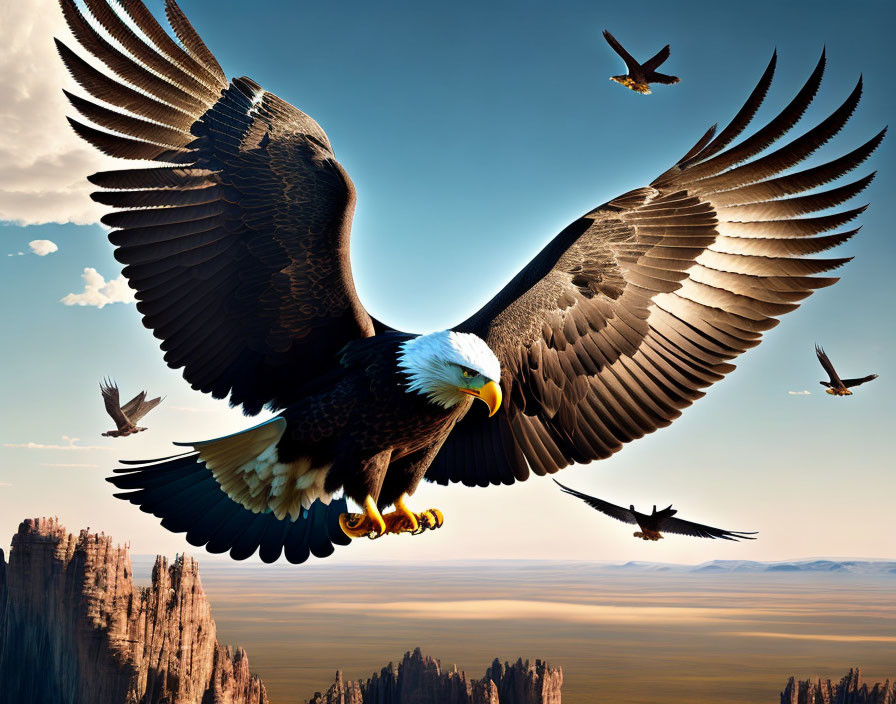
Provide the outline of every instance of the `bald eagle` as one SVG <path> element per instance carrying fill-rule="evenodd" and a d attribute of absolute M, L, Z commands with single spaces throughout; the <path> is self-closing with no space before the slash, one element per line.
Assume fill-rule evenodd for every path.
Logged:
<path fill-rule="evenodd" d="M 646 514 L 636 511 L 634 505 L 630 505 L 629 510 L 603 500 L 566 487 L 555 479 L 555 483 L 565 492 L 580 499 L 593 508 L 619 521 L 638 525 L 640 530 L 633 533 L 633 536 L 645 541 L 657 541 L 664 538 L 661 532 L 677 534 L 695 537 L 736 541 L 744 539 L 754 541 L 755 532 L 730 531 L 673 517 L 678 513 L 671 505 L 658 512 L 655 504 L 651 514 Z"/>
<path fill-rule="evenodd" d="M 825 66 L 824 54 L 796 98 L 766 125 L 735 145 L 765 97 L 775 69 L 775 55 L 743 107 L 717 136 L 712 128 L 675 164 L 647 185 L 590 210 L 563 230 L 483 308 L 452 329 L 421 336 L 395 330 L 370 316 L 356 294 L 348 253 L 356 191 L 318 122 L 247 78 L 228 79 L 174 0 L 166 0 L 166 15 L 179 42 L 172 39 L 140 1 L 86 0 L 88 20 L 73 0 L 60 0 L 65 17 L 81 47 L 109 67 L 100 71 L 59 41 L 58 53 L 87 96 L 67 95 L 86 121 L 69 119 L 76 133 L 108 155 L 160 164 L 96 173 L 94 199 L 117 209 L 103 218 L 145 324 L 160 340 L 168 366 L 181 369 L 192 387 L 255 414 L 268 406 L 276 417 L 232 436 L 187 444 L 185 453 L 154 461 L 126 463 L 109 479 L 127 499 L 193 544 L 240 559 L 259 551 L 262 561 L 326 556 L 352 538 L 439 528 L 444 518 L 438 510 L 414 511 L 406 503 L 422 480 L 473 486 L 505 485 L 612 455 L 627 443 L 668 424 L 734 367 L 730 363 L 813 291 L 837 279 L 813 276 L 840 266 L 846 259 L 806 258 L 848 240 L 856 230 L 817 236 L 853 220 L 863 208 L 798 218 L 843 202 L 865 189 L 872 176 L 812 195 L 796 195 L 849 173 L 875 150 L 884 133 L 835 160 L 781 176 L 838 133 L 859 102 L 861 82 L 832 115 L 782 147 L 770 148 L 793 128 L 817 92 Z M 349 513 L 346 497 L 364 512 Z"/>
<path fill-rule="evenodd" d="M 670 57 L 670 46 L 666 45 L 654 56 L 643 64 L 639 64 L 607 29 L 602 34 L 610 46 L 624 60 L 628 74 L 611 76 L 610 80 L 616 82 L 629 89 L 640 94 L 649 95 L 651 91 L 649 86 L 653 83 L 668 84 L 674 84 L 680 82 L 680 78 L 659 72 L 655 70 Z"/>

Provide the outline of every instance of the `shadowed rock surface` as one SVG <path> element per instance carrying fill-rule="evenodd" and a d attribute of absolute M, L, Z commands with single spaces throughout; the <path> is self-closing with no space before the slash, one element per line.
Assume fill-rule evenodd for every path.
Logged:
<path fill-rule="evenodd" d="M 538 660 L 533 664 L 519 660 L 513 666 L 495 659 L 482 680 L 468 680 L 465 673 L 455 668 L 443 671 L 438 660 L 422 654 L 419 648 L 412 653 L 405 653 L 402 662 L 395 666 L 391 663 L 369 679 L 365 684 L 359 681 L 344 681 L 341 671 L 336 673 L 336 681 L 326 693 L 316 693 L 308 704 L 561 704 L 562 671 Z"/>
<path fill-rule="evenodd" d="M 896 684 L 887 680 L 883 683 L 877 683 L 870 687 L 862 681 L 861 669 L 853 668 L 837 685 L 828 680 L 819 679 L 796 682 L 795 678 L 791 677 L 786 688 L 781 694 L 781 704 L 896 704 Z"/>
<path fill-rule="evenodd" d="M 66 532 L 56 519 L 41 518 L 22 521 L 12 543 L 9 564 L 0 559 L 0 700 L 19 703 L 92 704 L 268 704 L 262 681 L 250 673 L 246 652 L 223 647 L 216 641 L 216 627 L 200 582 L 196 560 L 179 555 L 170 566 L 164 557 L 156 557 L 150 588 L 135 588 L 127 548 L 113 545 L 111 537 L 82 530 L 77 537 Z"/>

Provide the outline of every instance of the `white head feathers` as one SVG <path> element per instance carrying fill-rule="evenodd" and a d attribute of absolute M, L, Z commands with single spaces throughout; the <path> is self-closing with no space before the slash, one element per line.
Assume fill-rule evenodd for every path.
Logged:
<path fill-rule="evenodd" d="M 458 375 L 461 367 L 475 371 L 487 380 L 500 383 L 500 362 L 485 342 L 475 334 L 450 331 L 441 331 L 412 338 L 401 345 L 398 364 L 410 380 L 408 391 L 416 391 L 447 408 L 464 399 L 464 395 L 458 391 L 458 384 L 463 378 Z"/>

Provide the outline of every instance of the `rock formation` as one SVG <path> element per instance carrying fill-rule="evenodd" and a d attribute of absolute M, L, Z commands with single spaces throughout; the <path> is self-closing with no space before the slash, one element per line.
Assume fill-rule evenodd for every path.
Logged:
<path fill-rule="evenodd" d="M 561 704 L 562 671 L 538 660 L 533 664 L 519 660 L 512 665 L 495 660 L 482 680 L 468 680 L 464 672 L 459 672 L 456 667 L 443 671 L 439 661 L 424 655 L 417 649 L 412 653 L 406 653 L 401 663 L 395 666 L 391 663 L 364 683 L 357 681 L 344 681 L 342 673 L 337 671 L 335 682 L 325 694 L 317 693 L 308 704 Z"/>
<path fill-rule="evenodd" d="M 164 557 L 156 557 L 150 587 L 135 588 L 127 547 L 114 546 L 111 537 L 82 530 L 77 537 L 67 533 L 55 518 L 25 519 L 14 538 L 8 566 L 0 549 L 0 702 L 24 704 L 269 704 L 263 683 L 251 673 L 244 650 L 234 652 L 218 643 L 209 605 L 200 582 L 197 562 L 179 555 L 170 566 Z M 539 661 L 502 664 L 496 659 L 481 680 L 470 680 L 455 667 L 444 672 L 438 660 L 423 656 L 418 648 L 396 666 L 391 663 L 365 682 L 344 680 L 340 672 L 328 693 L 314 696 L 312 704 L 561 704 L 562 671 Z"/>
<path fill-rule="evenodd" d="M 849 674 L 842 678 L 839 684 L 832 684 L 831 680 L 809 680 L 797 682 L 792 676 L 781 695 L 781 704 L 896 704 L 896 683 L 892 683 L 888 680 L 883 683 L 875 683 L 871 689 L 863 682 L 860 668 L 850 669 Z"/>
<path fill-rule="evenodd" d="M 268 704 L 263 684 L 250 671 L 245 651 L 232 652 L 216 641 L 216 629 L 194 559 L 178 556 L 170 566 L 164 557 L 156 557 L 150 588 L 135 588 L 127 548 L 114 546 L 110 537 L 83 531 L 75 538 L 54 519 L 25 519 L 14 537 L 8 567 L 0 555 L 0 699 L 10 702 L 51 702 L 65 704 Z"/>

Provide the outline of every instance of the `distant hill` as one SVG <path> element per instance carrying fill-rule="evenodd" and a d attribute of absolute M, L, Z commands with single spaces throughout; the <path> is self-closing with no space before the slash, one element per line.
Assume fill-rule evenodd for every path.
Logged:
<path fill-rule="evenodd" d="M 871 576 L 896 576 L 896 561 L 815 559 L 798 561 L 766 562 L 743 560 L 715 560 L 695 565 L 686 565 L 632 561 L 618 565 L 607 565 L 608 569 L 626 571 L 694 573 L 838 573 Z"/>

